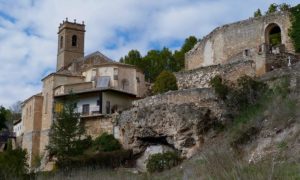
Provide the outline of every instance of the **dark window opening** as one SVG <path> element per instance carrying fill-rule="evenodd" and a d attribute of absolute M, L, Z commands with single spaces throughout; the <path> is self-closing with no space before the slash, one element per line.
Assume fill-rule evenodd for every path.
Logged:
<path fill-rule="evenodd" d="M 89 113 L 89 104 L 85 104 L 83 105 L 82 106 L 82 114 L 84 115 L 88 115 Z"/>
<path fill-rule="evenodd" d="M 110 101 L 106 101 L 106 114 L 110 114 Z"/>
<path fill-rule="evenodd" d="M 118 80 L 118 68 L 114 68 L 114 80 Z"/>
<path fill-rule="evenodd" d="M 246 57 L 249 56 L 249 49 L 245 49 L 245 51 L 244 52 Z"/>
<path fill-rule="evenodd" d="M 61 36 L 60 41 L 60 48 L 63 48 L 63 36 Z"/>
<path fill-rule="evenodd" d="M 78 36 L 74 35 L 72 37 L 72 46 L 77 46 L 77 37 Z"/>
<path fill-rule="evenodd" d="M 128 91 L 129 89 L 129 83 L 127 79 L 123 79 L 122 82 L 122 90 Z"/>

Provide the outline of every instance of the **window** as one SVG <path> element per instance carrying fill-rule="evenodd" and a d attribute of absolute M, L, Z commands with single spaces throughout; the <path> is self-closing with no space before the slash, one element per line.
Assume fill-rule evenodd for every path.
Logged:
<path fill-rule="evenodd" d="M 100 100 L 97 100 L 97 106 L 100 106 Z"/>
<path fill-rule="evenodd" d="M 85 104 L 83 105 L 82 106 L 82 114 L 84 115 L 88 115 L 89 113 L 89 104 Z"/>
<path fill-rule="evenodd" d="M 77 46 L 77 37 L 78 36 L 74 35 L 72 37 L 72 46 Z"/>
<path fill-rule="evenodd" d="M 244 53 L 246 57 L 249 56 L 249 49 L 245 49 Z"/>
<path fill-rule="evenodd" d="M 128 91 L 129 87 L 129 83 L 127 79 L 123 79 L 122 82 L 122 90 Z"/>
<path fill-rule="evenodd" d="M 108 88 L 109 87 L 110 77 L 108 76 L 100 76 L 102 77 L 98 77 L 97 80 L 97 86 L 95 87 L 100 88 Z"/>
<path fill-rule="evenodd" d="M 110 114 L 110 101 L 106 101 L 106 114 Z"/>
<path fill-rule="evenodd" d="M 47 114 L 48 106 L 48 93 L 46 93 L 45 102 L 45 110 L 44 108 L 45 114 Z"/>
<path fill-rule="evenodd" d="M 140 83 L 140 81 L 139 77 L 136 77 L 137 83 Z"/>
<path fill-rule="evenodd" d="M 61 36 L 60 39 L 60 48 L 63 48 L 63 36 Z"/>
<path fill-rule="evenodd" d="M 118 80 L 118 68 L 114 68 L 114 80 Z"/>
<path fill-rule="evenodd" d="M 95 81 L 96 79 L 97 73 L 97 69 L 95 68 L 93 69 L 92 70 L 92 74 L 91 81 Z"/>
<path fill-rule="evenodd" d="M 56 103 L 55 104 L 55 113 L 61 113 L 63 109 L 63 104 L 59 102 L 58 102 Z"/>

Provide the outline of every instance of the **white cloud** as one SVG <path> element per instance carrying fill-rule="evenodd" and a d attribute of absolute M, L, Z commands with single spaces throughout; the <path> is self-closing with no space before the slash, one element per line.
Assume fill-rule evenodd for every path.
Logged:
<path fill-rule="evenodd" d="M 207 34 L 214 28 L 223 24 L 247 18 L 258 8 L 260 8 L 265 11 L 268 5 L 274 2 L 279 3 L 286 2 L 292 4 L 296 4 L 296 0 L 292 1 L 268 0 L 263 1 L 259 0 L 240 1 L 232 0 L 166 0 L 160 1 L 138 0 L 41 0 L 0 0 L 0 104 L 8 106 L 18 100 L 23 100 L 41 90 L 41 84 L 40 79 L 47 73 L 54 71 L 56 62 L 57 30 L 59 24 L 67 16 L 71 22 L 75 17 L 78 22 L 85 21 L 86 27 L 86 53 L 90 53 L 97 50 L 101 51 L 110 57 L 117 60 L 131 49 L 137 49 L 144 54 L 151 48 L 151 42 L 155 42 L 162 45 L 166 45 L 175 40 L 183 40 L 190 35 L 195 35 L 200 38 Z M 113 44 L 116 48 L 108 48 L 108 44 Z M 129 40 L 126 36 L 130 36 Z M 120 35 L 120 30 L 123 35 Z"/>

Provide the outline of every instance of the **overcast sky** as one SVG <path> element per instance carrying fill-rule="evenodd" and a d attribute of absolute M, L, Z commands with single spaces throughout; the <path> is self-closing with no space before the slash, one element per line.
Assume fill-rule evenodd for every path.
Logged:
<path fill-rule="evenodd" d="M 57 32 L 59 24 L 68 16 L 70 22 L 75 19 L 79 22 L 85 21 L 86 27 L 85 52 L 86 55 L 95 51 L 100 51 L 115 60 L 119 60 L 121 56 L 125 56 L 130 49 L 137 49 L 144 55 L 149 49 L 159 49 L 164 46 L 171 48 L 173 50 L 179 48 L 186 37 L 194 35 L 198 38 L 202 37 L 218 26 L 228 23 L 249 18 L 257 8 L 261 8 L 263 13 L 271 3 L 281 3 L 285 2 L 294 5 L 296 4 L 298 0 L 289 0 L 287 1 L 277 0 L 164 0 L 0 0 L 0 105 L 7 107 L 19 100 L 23 100 L 36 93 L 41 92 L 41 78 L 54 71 L 56 66 L 57 44 Z"/>

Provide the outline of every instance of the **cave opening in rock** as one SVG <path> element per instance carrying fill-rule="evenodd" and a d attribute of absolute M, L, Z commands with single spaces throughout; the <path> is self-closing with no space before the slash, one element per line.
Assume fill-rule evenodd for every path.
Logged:
<path fill-rule="evenodd" d="M 167 137 L 168 136 L 161 136 L 157 137 L 140 137 L 137 139 L 148 145 L 164 145 L 174 148 L 173 145 L 172 146 L 169 142 L 168 144 Z"/>

